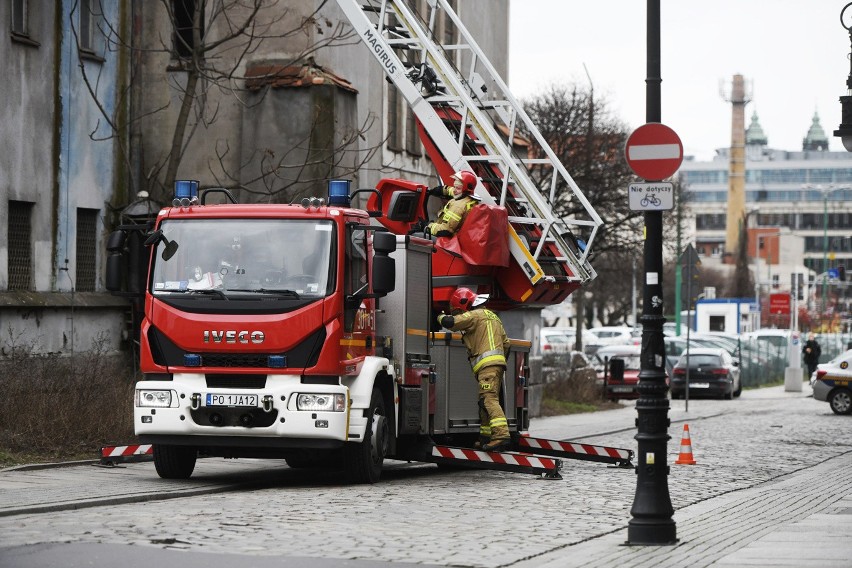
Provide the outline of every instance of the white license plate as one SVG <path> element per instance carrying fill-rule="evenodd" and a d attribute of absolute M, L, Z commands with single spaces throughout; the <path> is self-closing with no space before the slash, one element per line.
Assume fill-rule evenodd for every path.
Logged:
<path fill-rule="evenodd" d="M 249 407 L 258 407 L 258 394 L 248 394 L 234 393 L 222 394 L 206 393 L 205 406 Z"/>
<path fill-rule="evenodd" d="M 703 389 L 708 389 L 709 387 L 709 383 L 706 383 L 700 382 L 698 383 L 690 383 L 689 386 L 690 388 Z"/>
<path fill-rule="evenodd" d="M 613 387 L 612 390 L 613 392 L 624 393 L 629 392 L 633 392 L 634 389 L 631 387 Z"/>

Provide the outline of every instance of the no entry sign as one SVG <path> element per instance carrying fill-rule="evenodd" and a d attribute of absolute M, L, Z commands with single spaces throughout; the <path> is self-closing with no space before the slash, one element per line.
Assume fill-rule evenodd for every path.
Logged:
<path fill-rule="evenodd" d="M 648 123 L 636 129 L 628 138 L 625 149 L 625 154 L 627 162 L 636 175 L 648 181 L 660 181 L 673 175 L 681 165 L 683 158 L 683 148 L 679 137 L 672 129 L 665 125 L 658 123 Z"/>

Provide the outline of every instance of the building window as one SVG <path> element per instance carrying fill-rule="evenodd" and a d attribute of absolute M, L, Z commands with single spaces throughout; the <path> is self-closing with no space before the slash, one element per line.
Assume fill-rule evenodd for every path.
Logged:
<path fill-rule="evenodd" d="M 402 151 L 403 147 L 404 121 L 403 119 L 404 115 L 402 107 L 402 97 L 397 88 L 393 85 L 388 85 L 387 107 L 388 129 L 387 145 L 390 150 L 397 152 Z"/>
<path fill-rule="evenodd" d="M 193 52 L 196 47 L 194 36 L 194 19 L 196 10 L 201 12 L 199 19 L 199 37 L 203 38 L 204 32 L 204 25 L 203 16 L 204 4 L 203 0 L 173 0 L 172 7 L 173 11 L 174 39 L 174 54 L 176 58 L 183 59 L 188 59 L 192 58 Z"/>
<path fill-rule="evenodd" d="M 96 276 L 97 242 L 97 223 L 99 214 L 99 210 L 78 208 L 77 213 L 76 256 L 76 271 L 75 286 L 76 290 L 86 292 L 95 291 Z"/>
<path fill-rule="evenodd" d="M 28 202 L 9 201 L 9 222 L 7 230 L 8 256 L 9 290 L 30 290 L 32 286 L 32 256 L 31 233 L 31 219 L 33 204 Z"/>
<path fill-rule="evenodd" d="M 28 0 L 12 0 L 12 16 L 11 31 L 15 34 L 25 36 L 29 36 L 28 27 Z"/>
<path fill-rule="evenodd" d="M 413 111 L 409 108 L 406 118 L 406 151 L 413 156 L 422 156 L 422 148 L 418 133 L 417 124 Z"/>

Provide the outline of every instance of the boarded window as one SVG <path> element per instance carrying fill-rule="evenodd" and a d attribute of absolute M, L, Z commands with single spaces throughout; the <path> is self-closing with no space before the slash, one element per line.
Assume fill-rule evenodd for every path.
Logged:
<path fill-rule="evenodd" d="M 419 156 L 422 154 L 421 145 L 417 130 L 417 125 L 413 111 L 409 109 L 407 113 L 406 132 L 406 149 L 408 153 L 415 156 Z"/>
<path fill-rule="evenodd" d="M 402 108 L 402 97 L 395 86 L 389 84 L 388 89 L 387 103 L 388 131 L 388 137 L 387 144 L 389 149 L 396 152 L 403 150 L 403 140 L 404 128 Z"/>
<path fill-rule="evenodd" d="M 204 31 L 204 22 L 203 18 L 204 6 L 203 0 L 173 0 L 172 9 L 173 7 L 174 41 L 174 54 L 177 58 L 188 59 L 192 57 L 193 52 L 196 47 L 194 37 L 194 19 L 196 10 L 200 10 L 199 25 L 199 37 L 203 39 Z"/>
<path fill-rule="evenodd" d="M 75 286 L 77 291 L 95 291 L 96 280 L 97 240 L 97 225 L 99 210 L 78 208 L 77 213 L 76 259 L 76 271 Z"/>
<path fill-rule="evenodd" d="M 12 0 L 12 13 L 11 30 L 13 33 L 26 36 L 29 35 L 28 30 L 28 0 Z"/>
<path fill-rule="evenodd" d="M 30 290 L 32 286 L 32 255 L 31 232 L 31 220 L 33 204 L 28 202 L 9 201 L 9 223 L 7 231 L 8 245 L 8 252 L 9 290 Z"/>

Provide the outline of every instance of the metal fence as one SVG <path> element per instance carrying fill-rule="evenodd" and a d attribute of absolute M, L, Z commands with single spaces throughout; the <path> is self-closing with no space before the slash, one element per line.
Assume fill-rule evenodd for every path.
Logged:
<path fill-rule="evenodd" d="M 784 381 L 785 370 L 789 365 L 786 349 L 777 347 L 765 341 L 740 341 L 740 357 L 741 379 L 744 387 L 755 387 Z M 817 334 L 815 337 L 821 348 L 820 363 L 825 363 L 852 347 L 852 333 L 833 333 L 829 334 Z M 803 379 L 806 379 L 807 367 L 800 358 Z M 807 338 L 807 334 L 802 334 L 798 347 L 799 351 Z"/>

